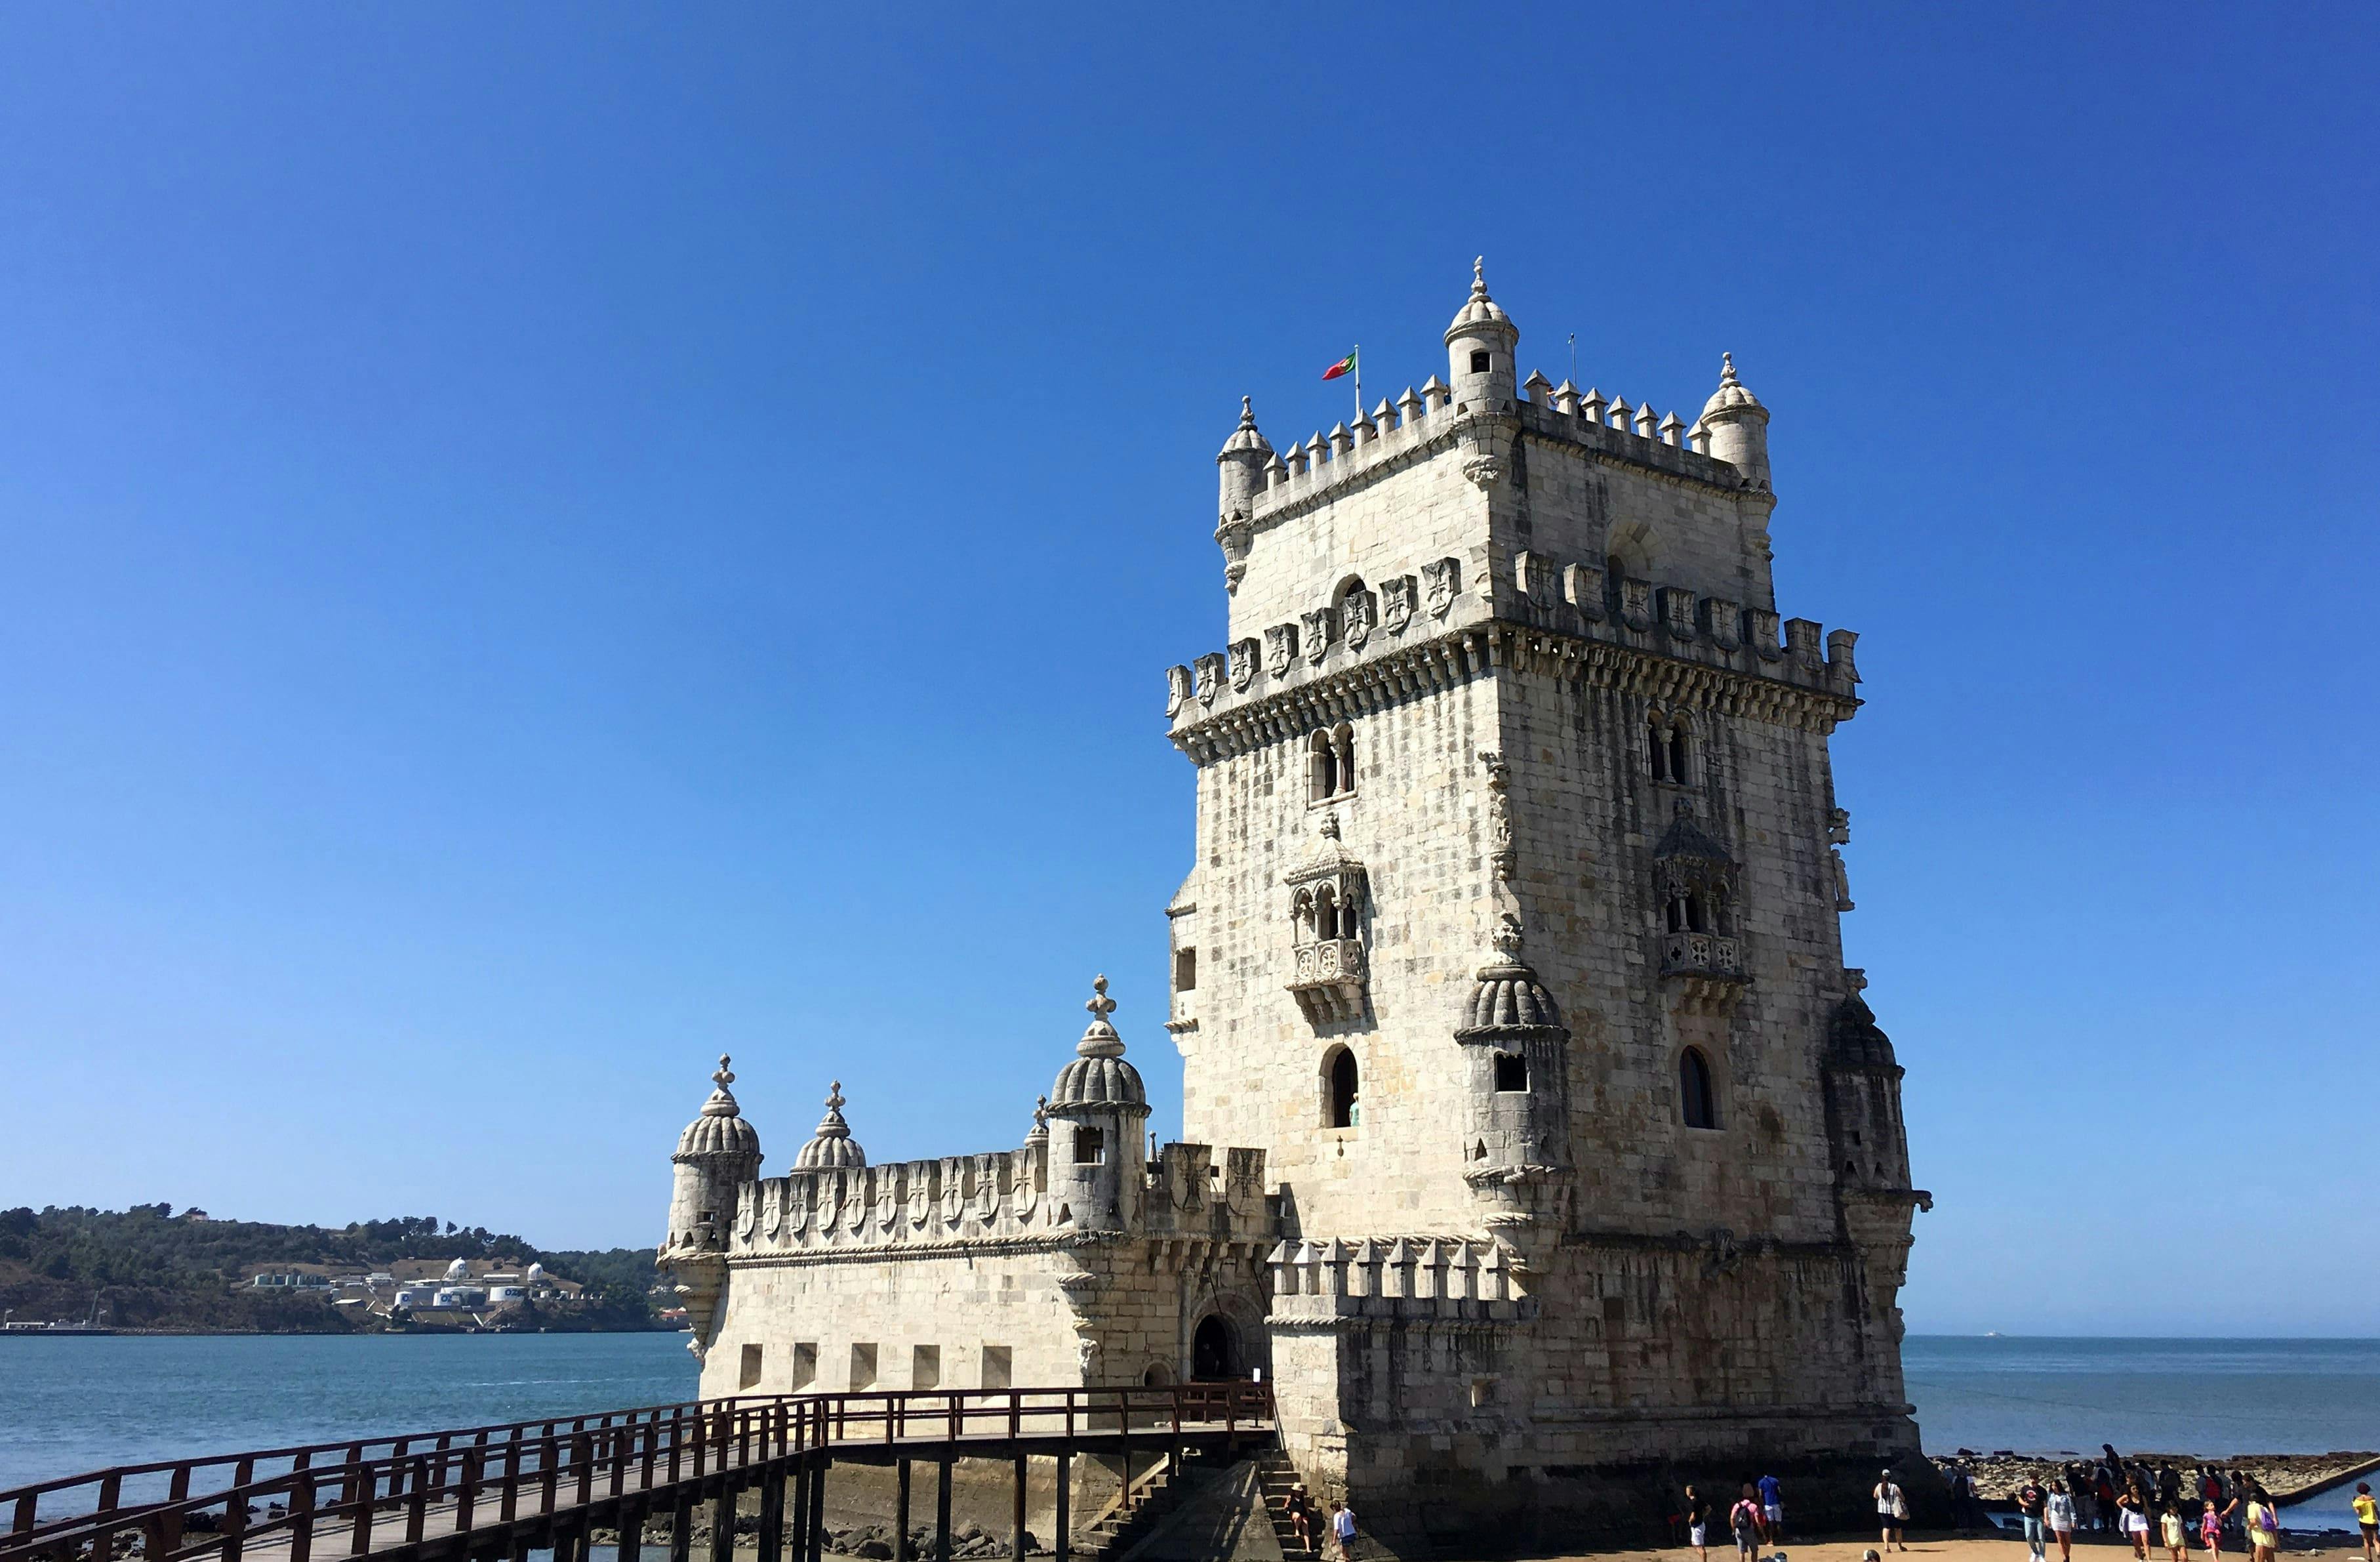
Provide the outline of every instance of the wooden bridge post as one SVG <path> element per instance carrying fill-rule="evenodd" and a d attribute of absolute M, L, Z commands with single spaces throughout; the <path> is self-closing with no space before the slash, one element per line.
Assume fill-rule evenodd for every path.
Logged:
<path fill-rule="evenodd" d="M 825 1480 L 831 1457 L 822 1446 L 809 1471 L 810 1502 L 809 1527 L 804 1551 L 805 1562 L 819 1562 L 823 1555 L 825 1530 L 824 1515 Z"/>
<path fill-rule="evenodd" d="M 1021 1562 L 1026 1556 L 1027 1458 L 1020 1453 L 1014 1458 L 1014 1482 L 1012 1517 L 1012 1556 Z"/>
<path fill-rule="evenodd" d="M 932 1562 L 951 1562 L 951 1530 L 952 1489 L 953 1467 L 951 1458 L 939 1459 L 937 1466 L 936 1525 Z"/>
<path fill-rule="evenodd" d="M 737 1495 L 731 1479 L 722 1479 L 721 1489 L 713 1498 L 711 1517 L 710 1562 L 733 1562 L 734 1532 Z"/>
<path fill-rule="evenodd" d="M 913 1472 L 913 1461 L 905 1457 L 896 1460 L 896 1486 L 894 1562 L 912 1562 L 909 1539 L 910 1515 Z"/>
<path fill-rule="evenodd" d="M 782 1562 L 783 1536 L 783 1497 L 786 1479 L 782 1466 L 769 1465 L 761 1482 L 759 1547 L 759 1562 Z"/>
<path fill-rule="evenodd" d="M 639 1562 L 647 1507 L 642 1501 L 623 1504 L 619 1515 L 619 1536 L 616 1547 L 616 1562 Z"/>
<path fill-rule="evenodd" d="M 809 1464 L 816 1453 L 804 1453 L 796 1458 L 790 1479 L 793 1497 L 793 1511 L 790 1528 L 793 1543 L 793 1554 L 797 1562 L 807 1556 L 809 1528 Z"/>
<path fill-rule="evenodd" d="M 695 1506 L 695 1496 L 690 1493 L 680 1492 L 672 1512 L 672 1531 L 669 1553 L 670 1562 L 691 1562 L 691 1532 Z"/>
<path fill-rule="evenodd" d="M 1056 1502 L 1053 1545 L 1056 1562 L 1071 1562 L 1071 1447 L 1062 1446 L 1055 1458 L 1056 1480 Z"/>

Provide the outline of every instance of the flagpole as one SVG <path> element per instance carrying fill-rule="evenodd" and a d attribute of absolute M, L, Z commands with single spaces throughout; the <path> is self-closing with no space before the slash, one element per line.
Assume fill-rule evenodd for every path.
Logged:
<path fill-rule="evenodd" d="M 1354 387 L 1355 403 L 1356 420 L 1359 423 L 1364 416 L 1364 399 L 1362 396 L 1360 360 L 1360 345 L 1356 344 L 1351 355 L 1355 359 L 1355 367 L 1354 372 Z"/>

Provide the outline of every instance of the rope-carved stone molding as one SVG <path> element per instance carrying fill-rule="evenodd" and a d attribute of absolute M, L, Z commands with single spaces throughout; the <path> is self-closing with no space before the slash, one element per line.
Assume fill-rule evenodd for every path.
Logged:
<path fill-rule="evenodd" d="M 1356 715 L 1368 714 L 1463 683 L 1495 666 L 1509 666 L 1530 673 L 1825 735 L 1855 714 L 1862 702 L 1852 696 L 1787 683 L 1738 670 L 1675 660 L 1652 652 L 1498 621 L 1409 646 L 1245 705 L 1225 710 L 1173 732 L 1171 739 L 1193 761 L 1202 764 L 1247 753 Z"/>

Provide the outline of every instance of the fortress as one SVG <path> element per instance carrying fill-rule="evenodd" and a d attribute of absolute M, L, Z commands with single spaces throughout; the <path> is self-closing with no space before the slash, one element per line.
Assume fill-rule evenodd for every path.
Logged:
<path fill-rule="evenodd" d="M 1493 1524 L 1513 1544 L 1611 1525 L 1650 1477 L 1735 1481 L 1756 1459 L 1815 1486 L 1840 1466 L 1863 1495 L 1877 1466 L 1918 1453 L 1900 1372 L 1899 1306 L 1914 1211 L 1894 1055 L 1840 955 L 1848 818 L 1834 798 L 1828 735 L 1859 708 L 1853 633 L 1777 614 L 1771 580 L 1768 413 L 1730 363 L 1694 422 L 1516 371 L 1518 332 L 1477 275 L 1446 334 L 1447 374 L 1299 445 L 1273 448 L 1245 406 L 1218 460 L 1227 644 L 1168 672 L 1170 738 L 1196 767 L 1196 859 L 1171 905 L 1171 1032 L 1184 1059 L 1186 1144 L 1148 1145 L 1148 1103 L 1099 980 L 1087 1029 L 1017 1148 L 871 1167 L 843 1117 L 839 1090 L 788 1175 L 768 1178 L 726 1072 L 679 1144 L 663 1263 L 681 1277 L 705 1393 L 1156 1382 L 1261 1373 L 1275 1385 L 1287 1452 L 1318 1494 L 1349 1496 L 1373 1535 L 1402 1551 Z"/>

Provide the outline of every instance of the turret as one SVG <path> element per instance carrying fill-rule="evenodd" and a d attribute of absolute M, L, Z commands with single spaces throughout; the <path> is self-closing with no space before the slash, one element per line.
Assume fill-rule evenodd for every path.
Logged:
<path fill-rule="evenodd" d="M 1061 1224 L 1089 1231 L 1122 1231 L 1137 1218 L 1136 1200 L 1145 1181 L 1147 1155 L 1141 1133 L 1150 1112 L 1137 1070 L 1123 1058 L 1124 1046 L 1107 1017 L 1118 1007 L 1107 995 L 1107 978 L 1096 977 L 1094 996 L 1085 1005 L 1094 1018 L 1076 1046 L 1076 1057 L 1060 1072 L 1049 1100 L 1050 1181 L 1050 1199 Z"/>
<path fill-rule="evenodd" d="M 797 1153 L 795 1165 L 797 1170 L 848 1169 L 865 1168 L 868 1160 L 860 1144 L 855 1140 L 841 1109 L 846 1103 L 840 1091 L 840 1080 L 834 1080 L 825 1101 L 826 1110 L 811 1140 Z"/>
<path fill-rule="evenodd" d="M 1745 486 L 1765 493 L 1770 490 L 1770 473 L 1766 437 L 1768 412 L 1756 397 L 1740 384 L 1730 353 L 1723 353 L 1720 384 L 1704 408 L 1699 422 L 1707 438 L 1706 451 L 1711 457 L 1729 462 L 1742 474 Z"/>
<path fill-rule="evenodd" d="M 1470 297 L 1444 334 L 1450 356 L 1449 377 L 1455 407 L 1493 414 L 1508 410 L 1516 397 L 1514 359 L 1519 331 L 1489 296 L 1484 282 L 1484 257 L 1475 261 L 1475 275 Z"/>
<path fill-rule="evenodd" d="M 742 1116 L 729 1087 L 735 1077 L 729 1068 L 730 1058 L 722 1054 L 712 1078 L 715 1087 L 696 1118 L 683 1131 L 672 1159 L 674 1169 L 669 1229 L 662 1252 L 665 1263 L 674 1255 L 723 1251 L 742 1189 L 755 1180 L 762 1156 L 756 1130 Z"/>
<path fill-rule="evenodd" d="M 1854 973 L 1852 991 L 1837 1009 L 1830 1023 L 1822 1067 L 1831 1152 L 1845 1189 L 1899 1190 L 1909 1188 L 1911 1178 L 1900 1097 L 1903 1070 L 1859 989 L 1865 980 Z"/>
<path fill-rule="evenodd" d="M 1266 486 L 1268 468 L 1275 462 L 1274 451 L 1256 425 L 1250 397 L 1244 397 L 1240 423 L 1219 454 L 1219 521 L 1215 535 L 1225 555 L 1227 592 L 1234 592 L 1245 574 L 1252 531 L 1251 519 L 1256 497 Z"/>

